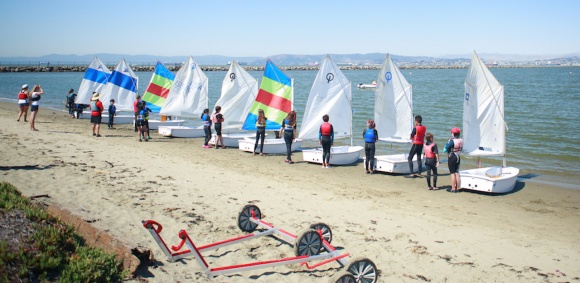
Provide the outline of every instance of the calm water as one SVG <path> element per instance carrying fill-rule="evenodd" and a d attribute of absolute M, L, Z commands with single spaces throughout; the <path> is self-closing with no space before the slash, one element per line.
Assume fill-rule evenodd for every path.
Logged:
<path fill-rule="evenodd" d="M 542 182 L 556 182 L 569 187 L 580 189 L 580 133 L 574 126 L 580 118 L 580 68 L 534 68 L 490 69 L 505 88 L 505 116 L 509 130 L 507 134 L 507 155 L 508 165 L 520 168 L 521 175 Z M 436 142 L 441 145 L 447 141 L 449 129 L 454 126 L 462 126 L 462 101 L 464 90 L 463 84 L 467 69 L 454 69 L 452 70 L 402 70 L 403 74 L 413 86 L 414 115 L 423 115 L 423 123 L 435 137 Z M 16 96 L 22 84 L 42 84 L 46 94 L 41 102 L 41 107 L 65 110 L 62 103 L 69 88 L 78 89 L 83 73 L 0 73 L 0 99 L 16 102 Z M 374 104 L 374 90 L 360 90 L 355 86 L 359 83 L 369 83 L 377 78 L 378 71 L 343 71 L 351 81 L 353 88 L 353 100 L 355 145 L 363 145 L 362 134 L 366 119 L 373 118 Z M 295 107 L 298 113 L 299 126 L 311 85 L 316 75 L 316 71 L 286 71 L 295 81 Z M 205 72 L 209 79 L 209 89 L 210 109 L 220 96 L 221 84 L 226 72 Z M 378 148 L 378 154 L 407 152 L 409 145 L 382 144 Z M 139 72 L 139 92 L 143 93 L 151 77 L 151 73 Z M 501 159 L 483 159 L 484 165 L 501 165 Z M 462 168 L 473 167 L 476 159 L 463 159 Z M 261 81 L 262 72 L 249 72 Z M 18 111 L 15 105 L 15 116 Z"/>

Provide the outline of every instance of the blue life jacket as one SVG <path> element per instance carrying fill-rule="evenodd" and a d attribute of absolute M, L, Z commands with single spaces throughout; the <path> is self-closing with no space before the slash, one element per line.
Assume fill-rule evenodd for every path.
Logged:
<path fill-rule="evenodd" d="M 376 142 L 376 138 L 374 133 L 374 129 L 368 128 L 365 133 L 364 136 L 364 138 L 365 142 L 372 143 Z"/>
<path fill-rule="evenodd" d="M 211 124 L 210 118 L 209 115 L 204 113 L 201 118 L 202 122 L 203 120 L 203 125 L 206 126 L 210 126 Z"/>
<path fill-rule="evenodd" d="M 287 132 L 293 132 L 293 127 L 294 126 L 290 125 L 290 121 L 291 120 L 287 119 L 285 121 L 285 126 L 284 131 Z"/>

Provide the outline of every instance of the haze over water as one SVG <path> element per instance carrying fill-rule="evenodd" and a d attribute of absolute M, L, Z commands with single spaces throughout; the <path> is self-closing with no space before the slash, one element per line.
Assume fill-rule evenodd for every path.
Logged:
<path fill-rule="evenodd" d="M 580 190 L 580 133 L 575 127 L 580 117 L 580 68 L 564 67 L 560 68 L 492 68 L 491 72 L 505 87 L 505 118 L 509 129 L 506 134 L 507 140 L 507 165 L 521 168 L 520 176 L 542 182 L 556 182 L 568 187 Z M 468 69 L 433 69 L 431 70 L 402 70 L 403 75 L 413 86 L 413 95 L 414 115 L 423 115 L 423 124 L 427 126 L 427 131 L 435 134 L 435 140 L 441 148 L 449 137 L 449 131 L 452 126 L 462 127 L 462 108 L 464 89 L 464 80 Z M 16 97 L 21 85 L 25 83 L 30 85 L 41 84 L 45 92 L 41 104 L 40 120 L 44 108 L 64 110 L 63 101 L 70 87 L 77 91 L 84 73 L 0 73 L 0 99 L 16 103 Z M 360 83 L 370 83 L 377 78 L 378 70 L 364 70 L 348 71 L 344 70 L 345 75 L 352 81 L 354 121 L 353 119 L 354 144 L 363 145 L 362 134 L 366 119 L 374 118 L 374 90 L 359 90 L 356 86 Z M 288 75 L 294 79 L 295 107 L 298 113 L 298 127 L 301 122 L 310 89 L 316 75 L 317 71 L 285 71 Z M 227 72 L 205 72 L 209 79 L 209 108 L 213 108 L 220 94 L 222 81 Z M 379 143 L 376 154 L 397 153 L 408 153 L 409 145 Z M 139 93 L 143 93 L 153 73 L 147 72 L 138 72 L 139 80 Z M 471 168 L 475 166 L 476 158 L 462 158 L 462 168 Z M 501 158 L 483 159 L 484 166 L 501 165 Z M 250 74 L 261 81 L 263 73 L 251 71 Z M 18 109 L 15 104 L 13 115 L 17 116 Z M 199 121 L 192 120 L 188 123 L 198 125 Z M 446 161 L 446 156 L 442 152 L 441 159 Z M 334 144 L 348 143 L 351 141 L 341 141 Z M 443 167 L 446 171 L 446 163 Z"/>

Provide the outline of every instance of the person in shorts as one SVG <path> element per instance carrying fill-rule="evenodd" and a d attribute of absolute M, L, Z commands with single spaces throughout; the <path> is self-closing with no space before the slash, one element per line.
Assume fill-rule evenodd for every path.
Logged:
<path fill-rule="evenodd" d="M 93 136 L 100 137 L 101 137 L 100 132 L 100 126 L 102 118 L 102 113 L 104 108 L 102 102 L 98 99 L 100 98 L 100 94 L 96 92 L 93 92 L 93 95 L 90 100 L 91 100 L 90 106 L 91 112 L 91 120 L 92 126 Z"/>

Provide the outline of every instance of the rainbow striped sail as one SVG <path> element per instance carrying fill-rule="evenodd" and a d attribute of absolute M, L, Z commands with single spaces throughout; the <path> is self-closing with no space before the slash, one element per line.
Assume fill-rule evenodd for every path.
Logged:
<path fill-rule="evenodd" d="M 157 64 L 154 72 L 143 96 L 142 99 L 147 102 L 147 107 L 155 113 L 159 113 L 161 108 L 165 103 L 167 97 L 173 84 L 174 79 L 175 75 L 164 66 L 161 62 L 157 62 Z"/>
<path fill-rule="evenodd" d="M 282 122 L 285 117 L 293 108 L 293 81 L 268 59 L 265 68 L 264 73 L 258 94 L 246 118 L 242 127 L 243 130 L 255 130 L 258 114 L 258 110 L 262 109 L 268 119 L 266 125 L 266 130 L 277 130 L 281 128 Z M 227 118 L 227 113 L 223 113 L 225 114 Z"/>

